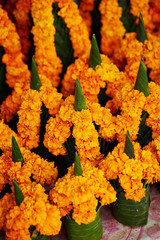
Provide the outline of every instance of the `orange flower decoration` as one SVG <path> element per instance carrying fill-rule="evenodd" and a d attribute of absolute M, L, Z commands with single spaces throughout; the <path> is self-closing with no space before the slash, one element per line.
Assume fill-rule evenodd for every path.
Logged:
<path fill-rule="evenodd" d="M 106 54 L 111 56 L 113 54 L 115 46 L 118 45 L 119 45 L 120 41 L 123 37 L 125 33 L 125 28 L 124 28 L 122 23 L 120 20 L 122 13 L 122 8 L 118 6 L 118 1 L 107 0 L 101 0 L 99 7 L 99 8 L 101 15 L 101 21 L 102 25 L 101 30 L 101 48 L 102 52 Z"/>
<path fill-rule="evenodd" d="M 58 57 L 56 51 L 54 40 L 55 29 L 54 24 L 54 19 L 52 13 L 52 5 L 53 1 L 48 1 L 50 0 L 44 1 L 32 0 L 31 3 L 31 12 L 34 24 L 32 28 L 32 32 L 34 36 L 35 54 L 35 58 L 37 65 L 39 74 L 46 76 L 52 83 L 53 87 L 57 87 L 59 85 L 60 81 L 60 77 L 59 75 L 62 71 L 62 66 L 61 61 Z"/>
<path fill-rule="evenodd" d="M 83 223 L 87 224 L 91 222 L 95 219 L 97 213 L 96 208 L 98 204 L 98 197 L 100 200 L 101 206 L 109 204 L 116 200 L 116 193 L 110 183 L 106 181 L 105 177 L 103 172 L 92 166 L 88 163 L 84 163 L 86 164 L 82 164 L 83 174 L 82 176 L 74 176 L 74 165 L 68 168 L 68 172 L 63 178 L 59 178 L 55 185 L 55 187 L 51 190 L 49 194 L 51 202 L 57 205 L 61 212 L 62 216 L 69 215 L 71 210 L 73 210 L 72 218 L 79 224 Z M 97 182 L 97 175 L 99 180 Z"/>
<path fill-rule="evenodd" d="M 70 0 L 53 0 L 53 2 L 58 2 L 58 6 L 60 9 L 60 11 L 58 13 L 59 16 L 63 18 L 69 30 L 69 33 L 72 44 L 72 46 L 74 50 L 74 57 L 76 57 L 89 56 L 91 45 L 91 43 L 89 39 L 89 35 L 86 24 L 85 23 L 79 13 L 79 10 L 77 5 L 74 1 Z M 69 11 L 69 15 L 68 13 Z M 74 18 L 74 22 L 73 20 Z"/>
<path fill-rule="evenodd" d="M 11 206 L 6 215 L 5 220 L 5 225 L 4 229 L 8 240 L 18 240 L 23 239 L 30 240 L 30 234 L 29 229 L 31 225 L 35 226 L 37 231 L 44 235 L 55 235 L 59 233 L 61 227 L 61 223 L 60 218 L 61 218 L 60 213 L 58 209 L 55 205 L 51 205 L 48 200 L 48 195 L 44 193 L 45 189 L 39 184 L 34 182 L 27 185 L 19 185 L 24 195 L 24 199 L 20 205 L 21 206 Z"/>
<path fill-rule="evenodd" d="M 99 168 L 103 170 L 107 179 L 107 180 L 116 179 L 118 178 L 121 185 L 125 192 L 125 196 L 127 199 L 131 199 L 135 201 L 140 201 L 145 195 L 145 188 L 143 188 L 143 186 L 142 179 L 146 179 L 147 183 L 153 183 L 153 181 L 158 181 L 160 177 L 160 168 L 159 163 L 157 159 L 153 153 L 148 149 L 146 150 L 142 150 L 140 144 L 138 143 L 133 142 L 134 151 L 135 157 L 133 158 L 129 158 L 125 152 L 124 154 L 124 146 L 125 148 L 124 142 L 120 142 L 114 149 L 111 153 L 109 153 L 107 157 L 99 164 Z"/>

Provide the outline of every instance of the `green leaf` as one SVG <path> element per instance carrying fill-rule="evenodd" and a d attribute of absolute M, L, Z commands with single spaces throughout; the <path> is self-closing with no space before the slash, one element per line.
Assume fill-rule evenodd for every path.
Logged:
<path fill-rule="evenodd" d="M 13 162 L 21 162 L 21 167 L 23 165 L 24 161 L 24 159 L 21 152 L 16 140 L 14 136 L 12 134 L 12 158 Z"/>
<path fill-rule="evenodd" d="M 145 195 L 146 196 L 142 198 L 140 202 L 137 202 L 133 200 L 128 199 L 128 201 L 125 197 L 125 193 L 121 187 L 120 185 L 117 189 L 117 199 L 115 203 L 114 202 L 112 206 L 113 208 L 113 214 L 115 219 L 119 222 L 125 225 L 133 227 L 138 227 L 146 225 L 148 220 L 148 216 L 150 203 L 149 189 L 149 185 L 148 184 L 146 190 Z"/>
<path fill-rule="evenodd" d="M 145 125 L 145 121 L 149 114 L 145 111 L 143 111 L 142 114 L 141 119 L 142 119 L 140 124 L 139 127 L 138 136 L 136 141 L 140 143 L 141 147 L 142 148 L 148 144 L 152 139 L 152 129 L 149 127 Z"/>
<path fill-rule="evenodd" d="M 90 67 L 94 69 L 96 68 L 96 66 L 101 64 L 101 58 L 99 50 L 96 39 L 95 34 L 93 34 L 92 39 L 91 52 L 90 50 L 89 64 L 88 62 L 89 66 Z"/>
<path fill-rule="evenodd" d="M 75 111 L 81 111 L 83 109 L 87 109 L 85 98 L 83 93 L 82 90 L 78 77 L 76 81 L 75 96 L 75 102 L 74 107 Z"/>
<path fill-rule="evenodd" d="M 134 158 L 134 150 L 133 145 L 130 138 L 129 131 L 127 130 L 126 138 L 125 145 L 124 153 L 126 153 L 129 158 Z"/>
<path fill-rule="evenodd" d="M 74 52 L 70 38 L 69 31 L 63 19 L 59 16 L 58 15 L 59 8 L 57 2 L 52 4 L 52 13 L 54 17 L 54 24 L 56 31 L 54 38 L 55 36 L 55 43 L 56 51 L 58 56 L 61 60 L 63 65 L 63 74 L 65 73 L 68 66 L 75 61 L 74 54 Z"/>
<path fill-rule="evenodd" d="M 126 32 L 136 32 L 136 25 L 135 20 L 136 22 L 136 16 L 133 16 L 130 12 L 130 0 L 118 0 L 118 3 L 121 8 L 122 6 L 123 11 L 122 9 L 122 15 L 120 19 L 122 21 L 124 28 L 125 26 Z"/>
<path fill-rule="evenodd" d="M 67 139 L 67 141 L 61 145 L 64 147 L 65 147 L 68 153 L 69 154 L 64 156 L 66 163 L 67 161 L 70 166 L 74 163 L 75 159 L 75 140 L 73 136 L 72 137 L 72 133 Z M 71 128 L 71 133 L 72 131 L 72 126 Z"/>
<path fill-rule="evenodd" d="M 140 42 L 144 43 L 145 40 L 147 40 L 147 36 L 146 31 L 144 24 L 143 19 L 141 12 L 140 11 L 139 20 L 137 31 L 137 38 Z"/>
<path fill-rule="evenodd" d="M 75 158 L 74 171 L 74 175 L 77 176 L 82 176 L 83 175 L 83 171 L 80 163 L 79 157 L 77 152 L 75 152 Z"/>
<path fill-rule="evenodd" d="M 80 224 L 80 225 L 76 223 L 73 219 L 65 217 L 65 226 L 67 233 L 69 239 L 72 240 L 99 240 L 102 238 L 103 232 L 101 220 L 100 214 L 100 210 L 99 212 L 98 210 L 97 215 L 94 221 L 88 224 Z"/>
<path fill-rule="evenodd" d="M 31 70 L 31 80 L 30 85 L 31 89 L 39 91 L 41 86 L 41 82 L 39 76 L 37 67 L 34 56 L 32 57 Z"/>
<path fill-rule="evenodd" d="M 15 199 L 16 203 L 18 206 L 23 202 L 24 198 L 24 196 L 15 178 L 13 178 L 14 189 L 15 195 Z"/>
<path fill-rule="evenodd" d="M 141 61 L 140 64 L 137 76 L 136 82 L 134 88 L 135 89 L 141 91 L 139 92 L 143 92 L 146 97 L 149 96 L 150 92 L 149 91 L 148 80 L 147 73 L 145 67 L 145 65 L 143 61 Z"/>

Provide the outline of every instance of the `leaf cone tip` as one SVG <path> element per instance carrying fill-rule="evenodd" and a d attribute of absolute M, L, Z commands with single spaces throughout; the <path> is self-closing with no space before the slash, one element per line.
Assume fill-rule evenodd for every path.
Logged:
<path fill-rule="evenodd" d="M 74 107 L 75 111 L 81 111 L 82 109 L 86 110 L 87 108 L 86 102 L 85 99 L 80 83 L 78 77 L 76 81 L 75 94 L 75 102 Z"/>

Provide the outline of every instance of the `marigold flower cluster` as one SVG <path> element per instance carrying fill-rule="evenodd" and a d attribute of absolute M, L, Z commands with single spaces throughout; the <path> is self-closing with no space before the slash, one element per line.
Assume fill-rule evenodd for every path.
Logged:
<path fill-rule="evenodd" d="M 32 177 L 36 182 L 41 184 L 42 185 L 53 186 L 58 174 L 57 168 L 55 167 L 54 162 L 49 162 L 38 155 L 24 148 L 20 148 L 21 151 L 24 159 L 23 167 L 21 163 L 22 162 L 16 162 L 14 163 L 12 159 L 12 152 L 10 151 L 5 151 L 3 154 L 0 158 L 0 167 L 1 171 L 0 176 L 0 187 L 1 191 L 4 187 L 8 182 L 11 186 L 13 178 L 15 178 L 19 184 L 21 183 L 26 184 L 30 183 L 30 179 L 31 175 Z"/>
<path fill-rule="evenodd" d="M 107 180 L 117 179 L 118 178 L 121 185 L 125 192 L 125 196 L 127 199 L 131 199 L 136 201 L 140 201 L 145 195 L 145 189 L 143 186 L 142 179 L 146 179 L 147 183 L 153 183 L 153 181 L 159 181 L 160 175 L 160 168 L 158 160 L 155 157 L 149 149 L 144 150 L 144 148 L 142 151 L 140 144 L 136 142 L 133 142 L 135 158 L 129 158 L 125 152 L 124 154 L 124 142 L 120 142 L 114 149 L 111 153 L 109 153 L 107 157 L 99 164 L 99 168 L 104 170 Z"/>
<path fill-rule="evenodd" d="M 98 102 L 98 98 L 97 97 L 100 91 L 100 88 L 105 88 L 105 83 L 102 79 L 100 75 L 101 74 L 96 73 L 98 72 L 92 68 L 89 68 L 88 63 L 87 64 L 88 59 L 82 58 L 78 58 L 75 62 L 69 66 L 65 75 L 62 81 L 62 87 L 61 91 L 65 97 L 69 96 L 70 94 L 74 94 L 75 90 L 75 87 L 76 79 L 79 78 L 81 85 L 85 98 L 92 102 Z"/>
<path fill-rule="evenodd" d="M 47 108 L 48 109 L 50 114 L 54 116 L 58 111 L 61 103 L 62 101 L 62 94 L 57 92 L 57 89 L 52 86 L 50 80 L 40 75 L 42 81 L 42 85 L 39 92 L 35 90 L 31 89 L 27 90 L 22 99 L 22 103 L 18 112 L 19 120 L 17 126 L 18 136 L 20 137 L 23 144 L 22 145 L 29 149 L 32 149 L 38 147 L 40 139 L 40 132 L 41 120 L 40 115 L 42 112 L 41 108 L 43 102 Z"/>
<path fill-rule="evenodd" d="M 16 22 L 15 22 L 18 35 L 20 36 L 20 39 L 22 48 L 22 52 L 24 55 L 26 60 L 28 60 L 28 56 L 29 50 L 31 46 L 31 42 L 29 38 L 30 31 L 31 25 L 31 21 L 29 17 L 29 15 L 31 8 L 31 1 L 29 0 L 20 0 L 16 1 L 16 7 L 14 11 L 13 12 Z"/>
<path fill-rule="evenodd" d="M 44 75 L 48 78 L 49 78 L 52 83 L 53 86 L 56 87 L 60 84 L 60 79 L 59 74 L 60 74 L 62 70 L 62 66 L 61 61 L 58 57 L 56 51 L 54 40 L 55 28 L 53 22 L 54 24 L 54 18 L 52 14 L 52 5 L 53 1 L 42 1 L 32 0 L 31 3 L 31 12 L 34 24 L 32 28 L 32 32 L 34 37 L 35 53 L 35 58 L 37 65 L 39 74 Z"/>
<path fill-rule="evenodd" d="M 22 146 L 20 139 L 18 139 L 18 137 L 16 133 L 12 130 L 11 129 L 8 125 L 4 123 L 4 120 L 1 120 L 0 123 L 0 136 L 1 134 L 0 148 L 3 152 L 7 151 L 11 151 L 12 149 L 12 135 L 14 135 L 19 146 Z"/>
<path fill-rule="evenodd" d="M 101 32 L 101 49 L 103 53 L 108 55 L 112 55 L 113 52 L 116 45 L 119 44 L 120 41 L 123 37 L 125 33 L 125 28 L 124 28 L 122 23 L 120 20 L 122 13 L 122 8 L 118 6 L 118 1 L 106 0 L 108 1 L 102 0 L 101 1 L 99 7 L 99 8 L 101 15 L 101 25 L 102 23 Z"/>
<path fill-rule="evenodd" d="M 89 34 L 86 25 L 80 15 L 79 12 L 77 4 L 74 1 L 70 0 L 53 0 L 53 2 L 58 2 L 58 7 L 59 5 L 60 10 L 58 13 L 58 15 L 62 17 L 64 20 L 69 30 L 70 37 L 74 51 L 74 57 L 90 56 L 89 55 L 91 44 L 89 38 Z M 68 10 L 69 12 L 71 14 L 68 14 Z M 74 18 L 74 22 L 73 20 Z"/>
<path fill-rule="evenodd" d="M 160 123 L 159 114 L 156 113 L 158 113 L 160 109 L 159 105 L 160 91 L 160 86 L 154 83 L 155 82 L 150 82 L 149 85 L 150 91 L 150 95 L 146 98 L 146 102 L 144 106 L 144 109 L 149 115 L 145 122 L 147 126 L 149 126 L 152 130 L 152 137 L 153 139 L 160 135 Z"/>
<path fill-rule="evenodd" d="M 59 112 L 55 118 L 50 118 L 46 126 L 46 132 L 44 136 L 44 144 L 53 155 L 64 155 L 68 153 L 62 144 L 65 143 L 71 134 L 71 127 L 73 126 L 72 136 L 75 138 L 76 149 L 78 152 L 80 159 L 93 161 L 93 165 L 96 159 L 100 154 L 100 149 L 98 139 L 98 134 L 92 122 L 92 116 L 89 110 L 75 111 L 74 108 L 74 97 L 75 96 L 71 95 L 66 98 L 64 102 L 61 106 Z"/>
<path fill-rule="evenodd" d="M 88 59 L 83 57 L 84 58 L 79 58 L 72 64 L 67 68 L 67 71 L 62 81 L 62 86 L 61 91 L 65 97 L 69 96 L 70 94 L 74 94 L 75 90 L 75 85 L 77 77 L 78 78 L 81 84 L 81 85 L 85 98 L 92 102 L 98 102 L 98 95 L 100 91 L 101 88 L 105 88 L 107 83 L 107 86 L 106 93 L 109 97 L 113 97 L 118 90 L 122 87 L 127 80 L 125 74 L 122 72 L 120 72 L 116 65 L 114 65 L 108 57 L 104 55 L 100 55 L 102 60 L 101 64 L 96 66 L 95 70 L 92 68 L 88 66 Z"/>
<path fill-rule="evenodd" d="M 59 210 L 56 206 L 49 203 L 47 194 L 44 193 L 45 189 L 39 184 L 34 182 L 29 185 L 20 185 L 21 188 L 24 195 L 24 199 L 20 206 L 17 206 L 14 200 L 14 194 L 6 194 L 0 201 L 1 206 L 4 207 L 1 213 L 1 219 L 3 219 L 3 227 L 5 231 L 6 235 L 6 239 L 11 240 L 16 240 L 24 239 L 24 235 L 26 240 L 31 239 L 29 230 L 30 226 L 35 226 L 37 231 L 38 231 L 42 234 L 47 235 L 55 235 L 59 232 L 61 227 L 61 223 L 60 218 L 61 218 Z"/>
<path fill-rule="evenodd" d="M 71 210 L 73 210 L 72 217 L 78 224 L 84 223 L 87 224 L 91 222 L 95 219 L 97 213 L 96 208 L 98 205 L 98 197 L 100 200 L 101 206 L 112 203 L 116 200 L 116 193 L 110 183 L 105 179 L 103 171 L 99 170 L 88 163 L 84 163 L 86 164 L 82 164 L 83 174 L 82 176 L 74 176 L 74 165 L 68 168 L 68 172 L 63 178 L 59 178 L 54 187 L 49 193 L 50 198 L 52 202 L 56 204 L 60 210 L 62 216 L 69 215 Z M 100 180 L 96 181 L 96 176 L 98 176 Z"/>
<path fill-rule="evenodd" d="M 6 81 L 9 86 L 15 89 L 11 92 L 13 93 L 7 97 L 3 102 L 0 107 L 0 118 L 5 120 L 9 122 L 17 112 L 20 106 L 21 102 L 21 97 L 23 93 L 26 89 L 30 79 L 30 73 L 28 69 L 28 67 L 23 61 L 24 56 L 21 51 L 21 45 L 19 36 L 16 31 L 15 25 L 12 23 L 7 14 L 0 5 L 0 13 L 1 17 L 0 32 L 1 30 L 0 39 L 0 45 L 4 47 L 5 53 L 2 58 L 2 62 L 6 64 Z"/>
<path fill-rule="evenodd" d="M 86 24 L 88 29 L 88 32 L 91 33 L 92 19 L 91 15 L 91 11 L 93 11 L 94 7 L 95 0 L 82 0 L 80 3 L 79 10 L 80 8 L 80 15 L 82 16 L 83 20 Z"/>
<path fill-rule="evenodd" d="M 29 89 L 31 90 L 28 90 L 23 98 L 23 100 L 19 112 L 18 110 L 19 121 L 17 125 L 18 134 L 21 138 L 24 146 L 29 149 L 35 148 L 37 147 L 39 142 L 40 128 L 40 116 L 42 103 L 39 96 L 38 92 L 35 90 Z"/>
<path fill-rule="evenodd" d="M 60 218 L 64 216 L 75 220 L 77 224 L 88 224 L 94 221 L 100 206 L 106 205 L 117 201 L 116 192 L 109 181 L 120 184 L 124 192 L 126 198 L 139 202 L 145 196 L 146 190 L 145 186 L 160 181 L 160 103 L 160 60 L 159 53 L 160 45 L 159 41 L 160 33 L 160 0 L 130 1 L 130 11 L 126 17 L 134 21 L 135 32 L 131 32 L 125 29 L 124 18 L 125 8 L 119 7 L 119 0 L 91 0 L 81 1 L 79 6 L 72 0 L 48 0 L 44 1 L 30 0 L 8 0 L 0 4 L 0 45 L 4 50 L 0 65 L 5 64 L 6 72 L 1 78 L 13 92 L 1 101 L 0 110 L 0 152 L 0 189 L 2 196 L 0 200 L 0 229 L 4 229 L 7 240 L 32 239 L 30 226 L 34 227 L 35 233 L 46 235 L 55 235 L 59 233 L 61 226 Z M 72 46 L 71 56 L 60 56 L 57 44 L 58 39 L 63 54 L 64 49 L 61 43 L 62 37 L 58 30 L 67 31 L 66 43 Z M 98 43 L 90 41 L 93 30 L 92 22 L 95 11 L 99 11 L 100 19 L 98 33 Z M 16 202 L 15 179 L 23 198 L 20 204 Z M 78 154 L 80 162 L 78 166 L 82 174 L 76 173 L 76 156 L 74 164 L 72 157 Z M 131 155 L 126 153 L 127 143 L 128 132 Z M 142 29 L 143 41 L 139 37 L 139 31 L 140 23 Z M 46 187 L 53 187 L 48 196 L 45 192 Z M 35 63 L 30 66 L 32 54 L 35 54 Z M 66 28 L 60 30 L 62 21 Z M 143 68 L 140 73 L 140 66 L 143 61 Z M 99 43 L 101 54 L 97 51 Z M 0 90 L 3 94 L 3 82 Z M 70 167 L 66 167 L 69 161 Z M 97 33 L 95 31 L 93 40 Z"/>

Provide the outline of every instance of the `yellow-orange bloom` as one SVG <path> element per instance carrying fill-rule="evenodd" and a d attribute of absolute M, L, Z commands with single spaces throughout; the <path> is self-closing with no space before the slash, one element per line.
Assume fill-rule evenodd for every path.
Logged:
<path fill-rule="evenodd" d="M 19 185 L 25 197 L 22 203 L 18 206 L 13 206 L 8 212 L 6 216 L 6 221 L 5 230 L 6 236 L 8 240 L 20 240 L 24 239 L 29 240 L 30 238 L 30 234 L 29 229 L 31 225 L 35 226 L 37 231 L 38 231 L 42 234 L 47 235 L 55 235 L 59 233 L 61 227 L 61 223 L 60 218 L 61 218 L 60 213 L 58 209 L 55 205 L 51 205 L 48 200 L 48 196 L 44 193 L 45 189 L 39 184 L 34 182 L 27 186 L 25 185 Z"/>
<path fill-rule="evenodd" d="M 40 117 L 42 103 L 39 96 L 39 93 L 35 90 L 30 89 L 30 90 L 27 91 L 23 98 L 23 102 L 22 103 L 19 112 L 18 110 L 19 121 L 17 125 L 17 128 L 18 134 L 21 138 L 24 146 L 29 149 L 35 148 L 38 146 L 39 140 L 40 130 L 40 126 L 41 122 Z"/>
<path fill-rule="evenodd" d="M 103 170 L 107 179 L 108 180 L 115 179 L 119 178 L 119 182 L 124 190 L 125 191 L 125 195 L 127 199 L 131 199 L 136 201 L 140 201 L 145 195 L 145 189 L 143 186 L 142 179 L 146 179 L 148 184 L 153 182 L 159 180 L 160 176 L 160 168 L 158 160 L 149 148 L 142 150 L 140 144 L 136 142 L 133 142 L 134 151 L 135 157 L 130 159 L 124 151 L 125 146 L 124 142 L 120 142 L 114 149 L 111 153 L 109 153 L 105 160 L 104 158 L 99 165 L 99 168 Z"/>
<path fill-rule="evenodd" d="M 67 139 L 71 134 L 71 132 L 70 128 L 72 125 L 71 123 L 67 121 L 63 121 L 59 116 L 60 115 L 56 115 L 55 119 L 51 117 L 48 121 L 46 127 L 46 132 L 44 136 L 44 146 L 54 155 L 64 155 L 67 153 L 65 148 L 62 145 Z"/>
<path fill-rule="evenodd" d="M 79 224 L 83 223 L 87 224 L 95 220 L 96 214 L 96 208 L 98 204 L 98 197 L 102 206 L 103 205 L 110 204 L 116 200 L 116 193 L 110 183 L 106 181 L 105 177 L 103 172 L 92 166 L 89 163 L 85 162 L 85 164 L 82 164 L 83 174 L 82 176 L 74 176 L 74 163 L 72 167 L 68 168 L 68 172 L 63 178 L 59 178 L 55 185 L 55 187 L 51 190 L 49 194 L 50 196 L 51 202 L 55 203 L 59 208 L 63 216 L 69 214 L 71 209 L 73 210 L 72 218 Z M 97 176 L 99 180 L 97 182 Z"/>
<path fill-rule="evenodd" d="M 16 26 L 17 32 L 20 37 L 21 44 L 22 48 L 22 52 L 25 56 L 26 61 L 28 58 L 29 52 L 30 46 L 31 48 L 31 43 L 29 39 L 30 29 L 31 25 L 31 21 L 29 16 L 31 8 L 31 0 L 18 0 L 16 3 L 16 8 L 13 13 L 15 17 L 16 23 L 15 22 Z"/>
<path fill-rule="evenodd" d="M 141 1 L 141 2 L 137 0 L 131 0 L 130 2 L 131 6 L 131 10 L 130 10 L 133 15 L 139 17 L 141 11 L 142 14 L 145 27 L 146 28 L 149 30 L 153 30 L 154 26 L 150 13 L 150 0 Z"/>
<path fill-rule="evenodd" d="M 4 46 L 5 53 L 3 56 L 2 60 L 6 65 L 7 74 L 6 75 L 6 81 L 9 86 L 13 88 L 17 82 L 20 83 L 24 83 L 29 82 L 30 76 L 27 65 L 24 64 L 23 59 L 23 55 L 21 52 L 21 45 L 19 37 L 16 31 L 15 25 L 12 23 L 8 16 L 6 11 L 4 11 L 1 6 L 0 9 L 0 46 Z"/>
<path fill-rule="evenodd" d="M 101 0 L 99 7 L 99 8 L 101 15 L 101 21 L 102 25 L 101 30 L 101 48 L 102 52 L 108 55 L 112 55 L 114 51 L 115 46 L 118 45 L 119 45 L 120 41 L 123 37 L 125 33 L 125 28 L 124 28 L 122 23 L 120 20 L 122 13 L 122 9 L 123 8 L 119 7 L 118 2 L 117 0 L 114 1 L 110 0 Z"/>
<path fill-rule="evenodd" d="M 53 1 L 47 0 L 48 1 L 31 0 L 31 12 L 34 24 L 32 28 L 32 32 L 34 36 L 35 54 L 35 59 L 36 61 L 39 74 L 44 75 L 48 78 L 49 78 L 52 83 L 53 86 L 56 87 L 60 84 L 60 79 L 59 75 L 62 71 L 62 67 L 61 60 L 58 58 L 54 42 L 55 29 L 54 24 L 54 19 L 52 13 L 52 5 Z"/>
<path fill-rule="evenodd" d="M 70 0 L 53 0 L 53 2 L 58 2 L 58 6 L 60 9 L 60 11 L 58 13 L 59 16 L 63 18 L 69 30 L 69 33 L 72 44 L 72 46 L 74 50 L 74 57 L 76 57 L 89 56 L 91 45 L 91 43 L 89 39 L 89 34 L 87 28 L 87 27 L 79 13 L 79 10 L 77 5 L 74 1 Z M 74 22 L 73 20 L 74 18 Z"/>
<path fill-rule="evenodd" d="M 160 108 L 159 104 L 160 98 L 160 86 L 154 83 L 155 82 L 151 82 L 149 83 L 150 95 L 146 98 L 146 102 L 144 106 L 144 110 L 148 112 L 149 116 L 147 118 L 145 122 L 147 126 L 148 126 L 153 130 L 152 134 L 152 138 L 156 138 L 160 133 L 160 118 L 158 112 L 159 114 Z"/>
<path fill-rule="evenodd" d="M 12 135 L 14 135 L 14 138 L 15 136 L 17 143 L 18 141 L 19 146 L 22 146 L 21 140 L 20 142 L 19 140 L 16 133 L 10 129 L 8 125 L 5 124 L 3 120 L 1 121 L 0 122 L 0 134 L 1 138 L 0 145 L 0 149 L 4 152 L 8 150 L 11 150 L 12 148 Z"/>
<path fill-rule="evenodd" d="M 72 135 L 75 139 L 76 150 L 77 150 L 79 157 L 81 162 L 89 160 L 90 161 L 94 164 L 95 166 L 97 157 L 100 155 L 100 150 L 98 138 L 98 133 L 95 128 L 94 124 L 92 122 L 92 115 L 89 110 L 81 110 L 83 111 L 78 112 L 80 111 L 75 112 L 72 117 L 73 129 Z"/>
<path fill-rule="evenodd" d="M 79 8 L 80 10 L 80 14 L 87 26 L 89 33 L 91 33 L 91 28 L 92 22 L 91 11 L 93 11 L 95 2 L 95 0 L 81 0 Z"/>
<path fill-rule="evenodd" d="M 0 107 L 0 118 L 5 120 L 6 122 L 10 122 L 17 113 L 21 105 L 22 101 L 23 95 L 29 88 L 29 84 L 23 83 L 16 83 L 12 92 L 2 103 Z"/>

